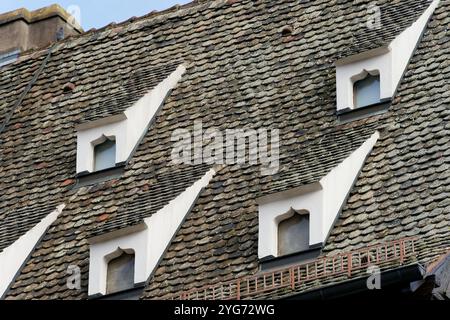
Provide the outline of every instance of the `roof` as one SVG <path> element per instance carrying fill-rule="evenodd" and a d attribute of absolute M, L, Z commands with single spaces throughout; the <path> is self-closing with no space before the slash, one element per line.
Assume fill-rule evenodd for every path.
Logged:
<path fill-rule="evenodd" d="M 17 235 L 21 235 L 25 233 L 50 213 L 55 210 L 57 203 L 47 203 L 49 204 L 33 207 L 26 207 L 6 212 L 0 217 L 2 222 L 0 226 L 0 233 L 2 236 L 0 240 L 0 253 L 2 251 L 17 240 Z"/>
<path fill-rule="evenodd" d="M 133 195 L 129 201 L 115 212 L 103 223 L 94 226 L 90 233 L 91 237 L 100 235 L 142 223 L 144 219 L 149 217 L 169 203 L 195 182 L 205 175 L 208 170 L 208 166 L 204 165 L 195 166 L 185 165 L 181 165 L 168 172 L 161 173 L 151 172 L 143 173 L 146 184 L 142 186 L 140 190 Z"/>
<path fill-rule="evenodd" d="M 326 243 L 324 254 L 332 254 L 357 248 L 376 242 L 412 236 L 422 239 L 418 260 L 426 264 L 441 253 L 441 248 L 447 244 L 450 215 L 449 138 L 449 52 L 448 31 L 450 0 L 441 1 L 410 64 L 388 113 L 344 124 L 340 123 L 336 115 L 334 62 L 357 44 L 351 34 L 360 23 L 351 13 L 361 15 L 369 1 L 340 1 L 330 5 L 329 1 L 239 1 L 204 1 L 63 40 L 54 46 L 48 63 L 0 135 L 0 218 L 2 246 L 6 246 L 38 222 L 46 208 L 66 202 L 66 208 L 45 234 L 20 272 L 8 293 L 7 299 L 87 298 L 89 248 L 87 237 L 138 222 L 193 183 L 207 167 L 175 167 L 170 164 L 171 134 L 175 129 L 192 128 L 194 120 L 202 120 L 204 127 L 280 129 L 282 164 L 279 176 L 262 177 L 258 166 L 224 166 L 202 192 L 148 283 L 143 298 L 155 299 L 212 283 L 258 273 L 257 244 L 258 222 L 257 196 L 316 181 L 359 146 L 377 129 L 382 135 L 366 162 L 343 210 Z M 90 187 L 75 188 L 76 160 L 76 124 L 122 111 L 104 103 L 99 112 L 92 106 L 101 106 L 110 92 L 127 82 L 128 75 L 181 61 L 188 70 L 171 93 L 126 167 L 122 177 Z M 44 50 L 24 57 L 3 69 L 0 75 L 0 124 L 4 121 L 48 52 Z M 66 289 L 66 268 L 74 263 L 82 271 L 82 287 L 80 291 Z M 297 25 L 292 36 L 281 36 L 280 28 L 293 24 Z M 410 6 L 429 1 L 394 1 L 394 5 Z M 68 81 L 77 85 L 71 93 L 62 90 Z M 143 91 L 137 90 L 126 101 L 139 99 Z M 400 30 L 387 28 L 386 41 Z M 380 0 L 381 7 L 392 1 Z M 157 198 L 157 207 L 148 208 Z M 13 227 L 19 221 L 23 228 Z"/>
<path fill-rule="evenodd" d="M 87 112 L 80 122 L 83 123 L 105 118 L 119 114 L 123 112 L 134 104 L 137 100 L 155 87 L 173 72 L 181 62 L 173 61 L 165 63 L 162 61 L 155 61 L 150 65 L 146 65 L 136 70 L 130 70 L 130 73 L 121 74 L 116 78 L 110 78 L 98 84 L 109 89 L 102 92 L 92 100 L 86 108 Z M 138 55 L 135 59 L 141 59 Z"/>
<path fill-rule="evenodd" d="M 359 24 L 355 24 L 355 28 L 352 31 L 353 38 L 350 47 L 343 51 L 342 58 L 355 54 L 364 52 L 381 47 L 387 47 L 393 41 L 395 37 L 407 28 L 420 17 L 420 16 L 431 4 L 433 0 L 423 1 L 407 1 L 401 0 L 381 3 L 379 2 L 372 2 L 368 3 L 364 1 L 357 4 L 349 4 L 359 9 L 354 9 L 354 13 L 350 13 L 351 17 L 363 22 Z M 370 24 L 374 26 L 371 28 L 364 27 L 364 24 Z"/>

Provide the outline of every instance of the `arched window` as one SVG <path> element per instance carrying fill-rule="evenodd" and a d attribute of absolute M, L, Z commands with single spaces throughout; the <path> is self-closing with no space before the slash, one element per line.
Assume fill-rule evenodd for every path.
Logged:
<path fill-rule="evenodd" d="M 110 260 L 108 264 L 107 271 L 107 285 L 106 290 L 107 294 L 118 292 L 133 288 L 134 286 L 135 261 L 135 257 L 134 253 L 128 253 L 119 249 L 118 256 Z"/>
<path fill-rule="evenodd" d="M 110 168 L 115 167 L 116 149 L 116 144 L 114 140 L 109 138 L 105 138 L 104 141 L 94 146 L 94 171 L 99 171 Z"/>
<path fill-rule="evenodd" d="M 380 102 L 380 74 L 372 74 L 365 71 L 365 77 L 360 80 L 354 82 L 353 93 L 354 91 L 354 107 L 358 108 L 375 104 Z"/>
<path fill-rule="evenodd" d="M 278 225 L 278 256 L 282 256 L 298 252 L 304 251 L 309 249 L 309 213 L 306 211 L 302 211 L 298 212 L 294 210 L 291 210 L 289 217 L 281 221 Z"/>

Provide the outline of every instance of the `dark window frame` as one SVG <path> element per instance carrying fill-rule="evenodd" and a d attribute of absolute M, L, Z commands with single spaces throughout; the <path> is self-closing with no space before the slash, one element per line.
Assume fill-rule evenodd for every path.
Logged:
<path fill-rule="evenodd" d="M 115 252 L 111 254 L 107 257 L 105 257 L 107 263 L 106 280 L 106 295 L 114 294 L 132 289 L 136 286 L 134 281 L 135 275 L 135 267 L 136 259 L 134 250 L 130 249 L 124 249 L 118 248 Z M 124 272 L 129 273 L 125 275 L 129 278 L 127 279 L 115 279 L 112 277 L 119 275 Z M 116 267 L 115 271 L 110 269 Z M 112 283 L 115 285 L 111 287 Z"/>
<path fill-rule="evenodd" d="M 298 211 L 291 209 L 288 213 L 280 217 L 277 224 L 277 256 L 280 257 L 289 255 L 305 251 L 309 249 L 310 229 L 310 213 L 306 210 L 302 210 Z M 296 245 L 292 245 L 293 248 L 287 248 L 289 240 L 288 238 L 296 237 L 298 234 L 289 234 L 289 232 L 305 232 L 306 229 L 306 236 L 302 235 L 301 236 L 298 243 Z M 294 223 L 295 224 L 287 225 L 290 223 Z M 281 233 L 286 232 L 286 235 Z"/>
<path fill-rule="evenodd" d="M 381 101 L 381 81 L 380 74 L 378 70 L 372 71 L 368 71 L 364 70 L 353 82 L 352 90 L 353 100 L 353 109 L 358 109 L 363 108 L 380 103 Z M 369 97 L 369 102 L 365 103 L 358 104 L 359 96 L 363 90 L 373 93 L 367 89 L 376 90 L 377 96 Z"/>
<path fill-rule="evenodd" d="M 99 172 L 113 168 L 116 166 L 117 149 L 116 140 L 114 136 L 113 137 L 109 137 L 103 136 L 103 138 L 99 141 L 93 145 L 93 172 Z M 113 151 L 113 160 L 109 166 L 103 166 L 99 168 L 98 169 L 97 164 L 99 153 L 101 151 L 111 151 L 110 149 L 114 150 Z M 100 149 L 105 147 L 106 146 L 111 148 L 105 148 L 105 150 L 101 150 Z"/>

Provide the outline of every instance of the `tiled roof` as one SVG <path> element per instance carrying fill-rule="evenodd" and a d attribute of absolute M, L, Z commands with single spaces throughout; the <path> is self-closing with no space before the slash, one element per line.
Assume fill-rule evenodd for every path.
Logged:
<path fill-rule="evenodd" d="M 193 183 L 201 178 L 209 169 L 207 165 L 192 166 L 186 165 L 176 167 L 174 166 L 170 172 L 158 174 L 157 176 L 155 172 L 142 173 L 142 178 L 147 182 L 132 198 L 104 223 L 95 225 L 90 236 L 96 236 L 120 229 L 126 227 L 132 226 L 143 222 L 143 219 L 151 216 L 179 195 Z"/>
<path fill-rule="evenodd" d="M 50 203 L 45 206 L 30 207 L 26 207 L 16 210 L 11 210 L 0 217 L 2 222 L 0 226 L 0 232 L 1 236 L 0 241 L 0 252 L 17 240 L 18 235 L 23 235 L 33 226 L 37 224 L 50 213 L 54 211 L 57 204 L 53 203 L 53 204 Z"/>
<path fill-rule="evenodd" d="M 448 32 L 450 0 L 441 1 L 414 56 L 388 113 L 341 125 L 336 116 L 335 75 L 334 62 L 348 50 L 359 46 L 352 36 L 369 1 L 306 1 L 220 0 L 206 1 L 68 39 L 57 44 L 47 65 L 0 135 L 0 226 L 9 221 L 26 221 L 27 227 L 1 229 L 0 237 L 11 243 L 41 218 L 43 208 L 63 203 L 68 205 L 49 229 L 24 266 L 8 293 L 8 299 L 87 298 L 89 236 L 134 223 L 149 215 L 194 182 L 207 167 L 174 166 L 170 163 L 171 135 L 176 128 L 192 128 L 195 120 L 202 120 L 204 128 L 255 128 L 280 129 L 281 173 L 272 177 L 261 176 L 259 167 L 223 166 L 201 194 L 147 285 L 144 298 L 156 299 L 211 283 L 254 274 L 258 271 L 257 247 L 258 211 L 255 199 L 260 195 L 316 181 L 359 146 L 377 129 L 382 135 L 367 161 L 343 211 L 327 242 L 324 253 L 330 254 L 376 242 L 414 235 L 426 242 L 419 259 L 425 263 L 438 255 L 448 236 L 450 179 L 449 174 L 449 53 Z M 160 110 L 158 116 L 129 162 L 122 177 L 90 187 L 75 188 L 76 124 L 101 116 L 113 114 L 118 110 L 105 103 L 106 97 L 138 70 L 149 70 L 181 61 L 188 69 Z M 45 49 L 4 68 L 0 74 L 0 122 L 4 120 L 46 55 Z M 77 264 L 82 270 L 82 290 L 66 289 L 66 269 L 71 264 Z M 388 4 L 412 7 L 429 1 L 380 1 L 382 9 Z M 282 36 L 280 29 L 287 25 L 295 25 L 292 36 Z M 151 86 L 146 83 L 128 101 L 135 101 Z M 76 85 L 73 92 L 64 92 L 63 86 L 70 81 Z M 401 28 L 415 20 L 409 15 Z M 25 211 L 31 218 L 22 219 Z M 91 106 L 102 106 L 98 112 Z"/>
<path fill-rule="evenodd" d="M 305 185 L 311 184 L 320 180 L 363 144 L 375 131 L 379 126 L 375 123 L 368 123 L 367 125 L 359 126 L 338 125 L 334 127 L 307 134 L 301 131 L 295 133 L 296 139 L 295 143 L 289 144 L 284 144 L 280 152 L 280 170 L 275 174 L 261 177 L 261 190 L 258 196 L 262 196 L 288 190 Z"/>
<path fill-rule="evenodd" d="M 383 46 L 388 46 L 391 41 L 400 33 L 410 26 L 428 7 L 432 2 L 432 0 L 424 1 L 394 1 L 386 2 L 376 7 L 369 5 L 363 1 L 361 3 L 353 4 L 354 8 L 354 14 L 349 14 L 362 22 L 360 25 L 356 24 L 353 33 L 352 45 L 349 49 L 343 51 L 342 57 L 360 53 Z M 372 28 L 368 28 L 363 25 L 369 23 L 375 24 Z M 377 4 L 375 1 L 373 4 Z"/>
<path fill-rule="evenodd" d="M 177 67 L 180 63 L 173 61 L 168 63 L 164 63 L 159 61 L 152 61 L 153 64 L 133 71 L 128 74 L 122 74 L 117 78 L 110 78 L 97 84 L 98 86 L 107 88 L 107 90 L 103 90 L 98 93 L 87 107 L 86 113 L 81 123 L 97 120 L 124 112 L 129 107 L 133 105 L 139 98 L 143 96 L 171 74 Z M 139 55 L 136 59 L 140 59 Z"/>

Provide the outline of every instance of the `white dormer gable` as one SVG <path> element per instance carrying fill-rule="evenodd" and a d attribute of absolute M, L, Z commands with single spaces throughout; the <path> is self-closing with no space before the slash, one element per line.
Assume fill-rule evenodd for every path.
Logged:
<path fill-rule="evenodd" d="M 61 204 L 52 212 L 45 217 L 37 224 L 18 239 L 12 244 L 0 252 L 0 298 L 4 295 L 16 275 L 36 246 L 47 230 L 62 212 L 65 207 L 65 204 Z"/>
<path fill-rule="evenodd" d="M 134 281 L 135 285 L 145 282 L 150 276 L 158 264 L 168 246 L 201 192 L 209 183 L 217 171 L 213 167 L 200 179 L 161 209 L 149 217 L 144 219 L 142 224 L 95 237 L 90 239 L 89 280 L 89 295 L 105 295 L 107 292 L 107 275 L 108 263 L 112 255 L 114 255 L 119 251 L 124 251 L 133 252 L 135 256 Z"/>
<path fill-rule="evenodd" d="M 375 74 L 379 75 L 380 89 L 379 87 L 380 97 L 379 102 L 389 101 L 393 98 L 398 86 L 417 45 L 433 12 L 439 3 L 439 0 L 434 0 L 425 12 L 409 27 L 400 34 L 387 46 L 352 56 L 336 61 L 337 112 L 341 112 L 351 110 L 356 108 L 354 101 L 354 85 L 356 81 L 361 80 L 363 75 L 371 74 Z"/>
<path fill-rule="evenodd" d="M 90 173 L 94 171 L 94 150 L 96 145 L 107 138 L 115 141 L 115 161 L 116 165 L 122 164 L 126 162 L 147 130 L 149 125 L 168 94 L 177 84 L 186 70 L 184 66 L 180 65 L 176 70 L 129 108 L 120 114 L 79 125 L 77 128 L 77 173 Z"/>
<path fill-rule="evenodd" d="M 260 259 L 268 257 L 278 257 L 278 225 L 288 213 L 293 211 L 300 212 L 308 212 L 309 216 L 309 244 L 310 248 L 315 248 L 324 244 L 352 188 L 367 157 L 372 150 L 379 137 L 379 133 L 375 132 L 372 136 L 340 164 L 319 181 L 319 182 L 299 188 L 283 192 L 262 197 L 258 200 L 259 210 L 259 215 L 258 256 Z"/>

